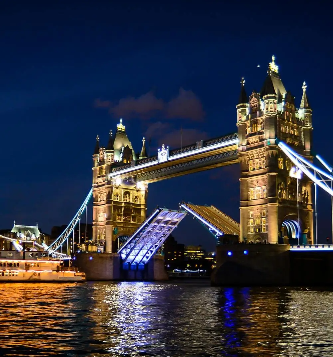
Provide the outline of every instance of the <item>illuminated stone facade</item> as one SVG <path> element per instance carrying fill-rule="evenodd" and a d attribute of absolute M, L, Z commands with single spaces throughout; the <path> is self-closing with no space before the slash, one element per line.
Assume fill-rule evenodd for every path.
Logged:
<path fill-rule="evenodd" d="M 303 86 L 303 94 L 299 109 L 295 108 L 294 98 L 285 88 L 280 78 L 274 55 L 272 61 L 269 65 L 268 75 L 260 93 L 253 92 L 248 98 L 245 91 L 245 80 L 241 81 L 241 93 L 237 110 L 237 121 L 239 141 L 239 156 L 241 168 L 240 187 L 240 236 L 241 240 L 257 242 L 282 243 L 291 242 L 296 241 L 313 243 L 313 215 L 311 181 L 305 177 L 298 179 L 291 176 L 292 164 L 277 146 L 276 138 L 281 140 L 310 161 L 312 160 L 310 151 L 312 147 L 312 112 L 307 98 L 305 82 Z"/>
<path fill-rule="evenodd" d="M 129 236 L 139 227 L 146 217 L 146 204 L 148 189 L 148 184 L 139 182 L 138 184 L 131 176 L 125 179 L 117 178 L 109 178 L 109 174 L 114 167 L 132 163 L 136 160 L 136 155 L 128 138 L 121 119 L 117 127 L 117 131 L 114 138 L 111 131 L 107 147 L 100 147 L 98 136 L 93 158 L 93 241 L 99 246 L 104 247 L 104 252 L 110 253 L 118 250 L 117 237 L 124 235 Z M 146 158 L 145 142 L 143 139 L 143 146 L 139 158 Z"/>

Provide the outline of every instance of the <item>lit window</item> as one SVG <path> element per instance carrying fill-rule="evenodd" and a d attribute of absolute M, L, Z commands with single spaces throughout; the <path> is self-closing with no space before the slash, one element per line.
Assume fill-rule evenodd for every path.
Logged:
<path fill-rule="evenodd" d="M 283 158 L 278 158 L 278 165 L 279 169 L 283 169 L 284 165 L 283 164 Z"/>
<path fill-rule="evenodd" d="M 249 193 L 249 200 L 253 200 L 254 198 L 254 189 L 252 188 L 250 188 Z"/>
<path fill-rule="evenodd" d="M 263 186 L 262 189 L 262 198 L 266 198 L 267 197 L 267 193 L 266 186 Z"/>
<path fill-rule="evenodd" d="M 261 196 L 261 187 L 256 187 L 255 192 L 255 199 L 259 199 Z"/>
<path fill-rule="evenodd" d="M 266 230 L 266 218 L 262 218 L 262 232 L 264 232 L 265 234 Z"/>
<path fill-rule="evenodd" d="M 258 170 L 260 168 L 259 159 L 255 159 L 255 169 Z"/>
<path fill-rule="evenodd" d="M 253 160 L 249 160 L 249 171 L 253 171 L 254 169 L 253 164 Z"/>

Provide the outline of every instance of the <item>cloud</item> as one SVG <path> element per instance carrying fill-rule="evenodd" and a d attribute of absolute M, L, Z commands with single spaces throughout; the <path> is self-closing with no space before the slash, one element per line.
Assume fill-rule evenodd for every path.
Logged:
<path fill-rule="evenodd" d="M 208 134 L 199 130 L 195 129 L 182 129 L 177 130 L 174 130 L 166 134 L 161 136 L 158 140 L 159 145 L 163 144 L 168 145 L 171 149 L 175 149 L 181 147 L 181 145 L 184 146 L 188 145 L 193 144 L 197 141 L 201 140 L 205 140 L 208 138 Z"/>
<path fill-rule="evenodd" d="M 172 99 L 168 104 L 167 102 L 166 116 L 169 118 L 182 118 L 191 119 L 196 121 L 200 121 L 205 117 L 205 113 L 203 110 L 202 104 L 198 97 L 195 95 L 193 91 L 189 90 L 187 91 L 180 87 L 179 93 L 177 97 Z"/>
<path fill-rule="evenodd" d="M 170 128 L 170 124 L 166 122 L 163 122 L 159 121 L 154 123 L 153 123 L 150 125 L 149 126 L 145 133 L 145 137 L 148 139 L 155 139 L 160 137 L 164 135 L 166 131 Z"/>
<path fill-rule="evenodd" d="M 113 104 L 112 102 L 108 101 L 103 101 L 99 99 L 95 100 L 95 106 L 101 108 L 108 108 L 111 115 L 117 118 L 123 117 L 127 119 L 133 118 L 148 119 L 155 116 L 158 113 L 164 110 L 165 104 L 163 100 L 156 97 L 152 92 L 147 92 L 149 93 L 144 94 L 137 98 L 131 97 L 131 96 L 124 98 L 120 99 L 117 104 Z"/>
<path fill-rule="evenodd" d="M 117 104 L 110 102 L 112 101 L 97 99 L 95 101 L 95 107 L 100 108 L 108 108 L 111 115 L 117 118 L 123 117 L 127 119 L 134 118 L 138 118 L 146 120 L 153 118 L 176 119 L 190 119 L 196 121 L 202 120 L 205 116 L 200 99 L 195 95 L 193 91 L 180 88 L 178 95 L 167 102 L 156 97 L 153 92 L 149 92 L 138 97 L 128 97 L 120 99 Z"/>

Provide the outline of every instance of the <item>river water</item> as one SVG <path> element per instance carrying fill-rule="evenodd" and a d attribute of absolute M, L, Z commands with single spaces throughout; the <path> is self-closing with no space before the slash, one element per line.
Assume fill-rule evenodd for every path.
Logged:
<path fill-rule="evenodd" d="M 294 356 L 333 356 L 333 290 L 316 288 L 257 288 L 211 287 L 208 281 L 193 280 L 162 283 L 123 282 L 119 283 L 105 282 L 90 282 L 79 284 L 0 284 L 0 356 Z"/>

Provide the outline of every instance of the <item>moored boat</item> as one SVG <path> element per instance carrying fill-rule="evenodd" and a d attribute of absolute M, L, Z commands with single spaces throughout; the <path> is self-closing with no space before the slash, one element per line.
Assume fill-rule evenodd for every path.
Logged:
<path fill-rule="evenodd" d="M 85 273 L 79 272 L 76 267 L 68 266 L 64 266 L 64 261 L 58 260 L 43 256 L 40 252 L 22 252 L 20 253 L 12 251 L 6 251 L 8 252 L 0 251 L 0 283 L 3 282 L 81 282 L 85 281 Z"/>

